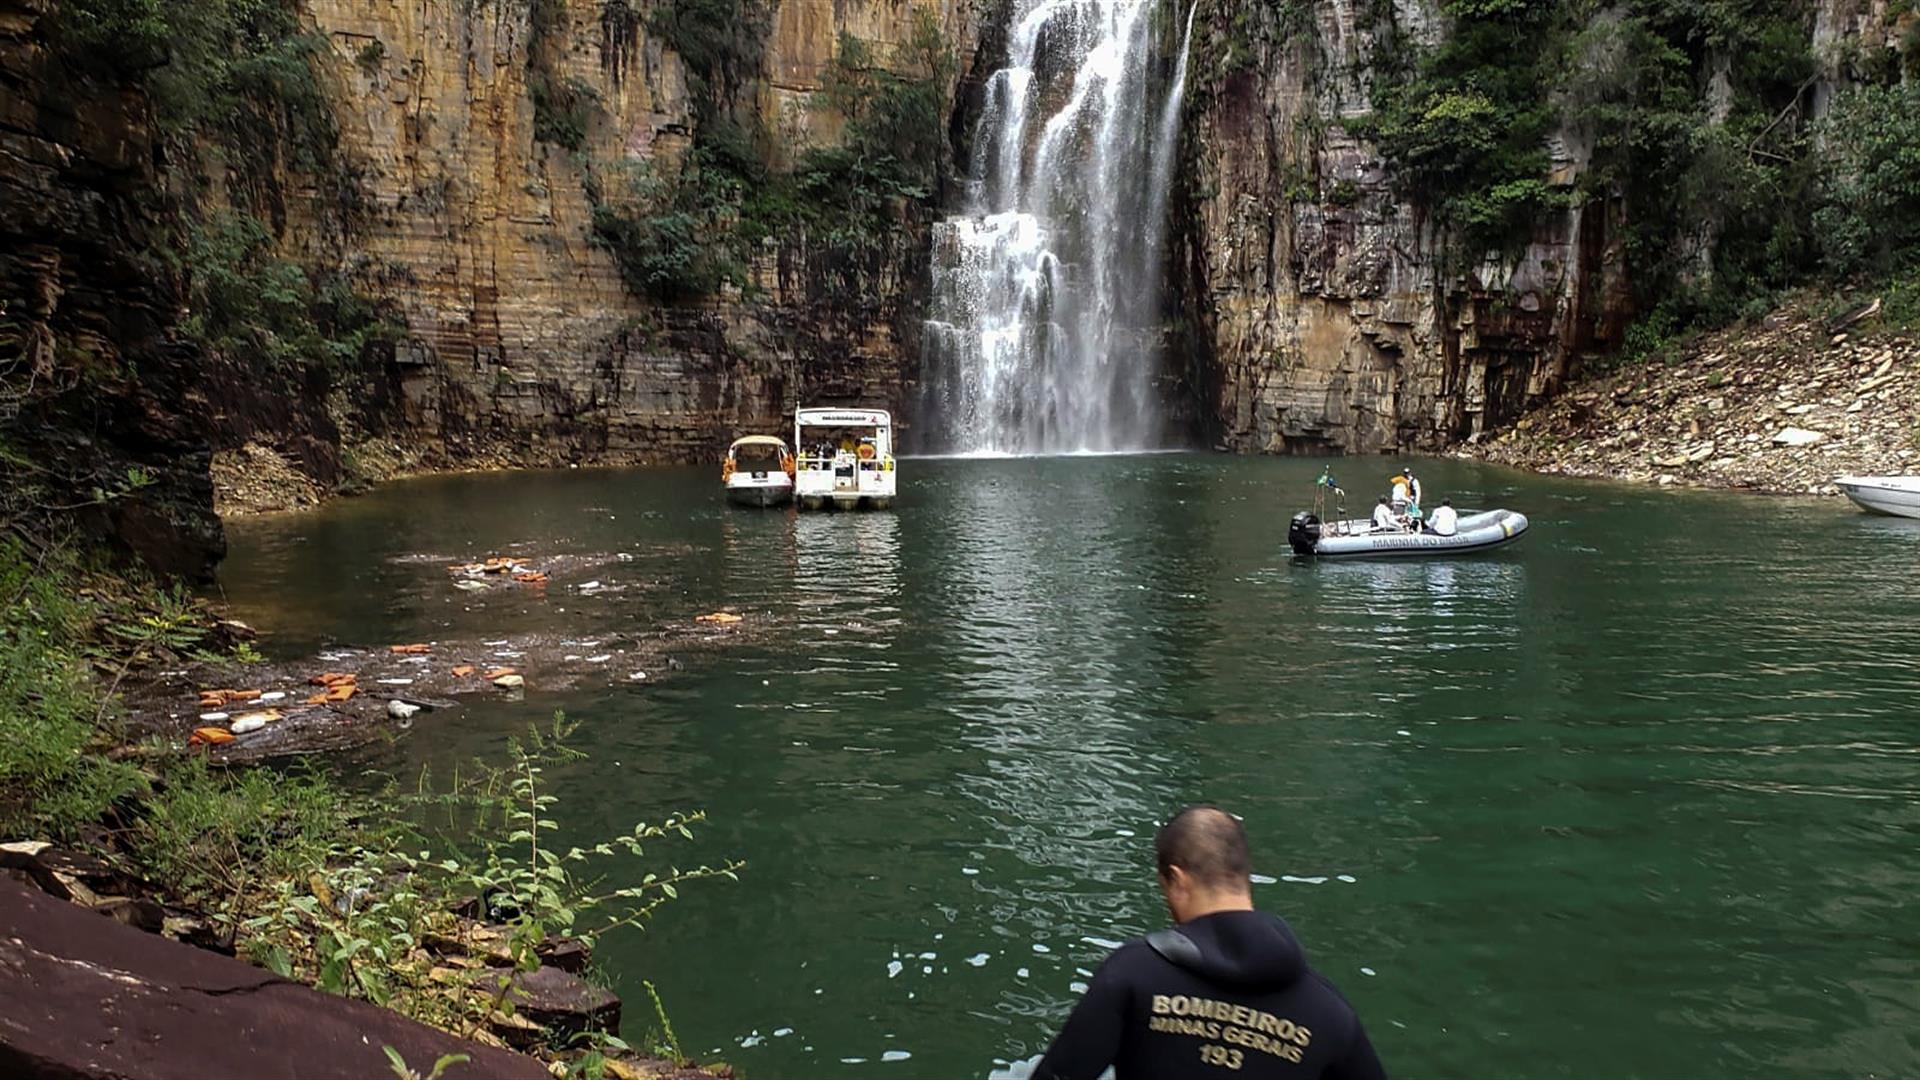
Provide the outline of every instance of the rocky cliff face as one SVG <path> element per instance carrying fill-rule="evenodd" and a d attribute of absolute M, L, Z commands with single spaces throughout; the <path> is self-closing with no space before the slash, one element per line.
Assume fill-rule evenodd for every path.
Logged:
<path fill-rule="evenodd" d="M 47 39 L 50 0 L 0 0 L 0 462 L 0 526 L 20 527 L 54 514 L 74 517 L 84 531 L 133 553 L 160 570 L 204 577 L 225 550 L 219 523 L 212 513 L 208 441 L 201 424 L 184 418 L 206 419 L 201 353 L 168 337 L 180 303 L 168 280 L 142 255 L 155 224 L 145 195 L 156 183 L 154 137 L 138 90 L 75 72 Z"/>
<path fill-rule="evenodd" d="M 535 3 L 301 0 L 303 10 L 333 46 L 321 57 L 334 90 L 342 159 L 351 163 L 368 209 L 347 256 L 377 262 L 406 323 L 397 351 L 401 427 L 454 465 L 483 455 L 522 462 L 687 460 L 715 455 L 737 431 L 782 431 L 795 404 L 817 400 L 856 400 L 900 408 L 907 398 L 918 358 L 918 299 L 925 286 L 925 228 L 908 208 L 894 242 L 857 301 L 829 293 L 804 235 L 769 240 L 747 261 L 747 285 L 693 302 L 662 304 L 632 296 L 612 255 L 592 242 L 592 180 L 631 166 L 669 168 L 688 150 L 699 118 L 686 61 L 652 33 L 654 5 L 602 0 L 539 0 Z M 835 137 L 838 118 L 813 102 L 843 32 L 862 38 L 883 58 L 910 32 L 913 6 L 888 0 L 783 0 L 770 6 L 761 64 L 724 105 L 769 132 L 776 158 Z M 564 86 L 581 126 L 577 148 L 538 139 L 535 89 Z M 965 0 L 931 5 L 947 39 L 964 50 L 977 35 L 978 12 Z"/>
<path fill-rule="evenodd" d="M 1195 38 L 1195 86 L 1190 95 L 1182 304 L 1200 416 L 1211 419 L 1213 441 L 1234 450 L 1272 452 L 1370 452 L 1437 447 L 1510 418 L 1559 387 L 1577 356 L 1615 343 L 1629 313 L 1612 205 L 1600 201 L 1558 213 L 1514 253 L 1476 265 L 1456 266 L 1423 206 L 1398 194 L 1381 154 L 1341 125 L 1373 110 L 1372 52 L 1384 36 L 1430 44 L 1447 29 L 1431 0 L 1365 6 L 1352 0 L 1318 0 L 1307 4 L 1203 8 Z M 1553 184 L 1571 186 L 1586 163 L 1580 140 L 1563 132 L 1554 140 Z"/>

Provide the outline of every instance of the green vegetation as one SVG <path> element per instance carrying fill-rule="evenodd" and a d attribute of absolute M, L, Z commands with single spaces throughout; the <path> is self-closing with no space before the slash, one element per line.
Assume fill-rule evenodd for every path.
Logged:
<path fill-rule="evenodd" d="M 206 912 L 235 932 L 239 948 L 261 965 L 328 990 L 374 1002 L 462 1035 L 513 1009 L 507 986 L 513 972 L 538 966 L 538 948 L 557 933 L 585 939 L 640 924 L 690 882 L 734 875 L 741 863 L 681 868 L 653 863 L 662 842 L 690 838 L 699 814 L 676 815 L 599 842 L 570 843 L 544 773 L 549 764 L 580 757 L 562 741 L 570 730 L 558 716 L 552 729 L 510 742 L 502 767 L 477 764 L 443 790 L 422 781 L 416 792 L 385 791 L 377 809 L 310 770 L 224 769 L 156 745 L 127 750 L 112 690 L 130 668 L 199 655 L 205 613 L 183 596 L 89 570 L 68 549 L 0 535 L 0 836 L 110 845 L 106 853 L 166 890 L 164 900 Z M 426 945 L 446 941 L 505 962 L 462 989 L 448 987 Z M 583 1065 L 625 1044 L 599 1033 L 588 1040 Z M 479 915 L 504 933 L 454 914 L 471 897 L 481 898 Z M 395 821 L 394 806 L 414 808 L 411 822 Z"/>
<path fill-rule="evenodd" d="M 357 175 L 336 154 L 337 135 L 327 94 L 315 72 L 315 57 L 329 48 L 323 35 L 303 29 L 294 0 L 65 0 L 54 9 L 54 40 L 83 77 L 143 91 L 150 102 L 158 152 L 166 154 L 168 182 L 135 238 L 159 278 L 177 289 L 187 313 L 179 331 L 241 372 L 320 386 L 360 369 L 393 334 L 393 325 L 367 299 L 340 258 L 328 260 L 326 249 L 341 250 L 364 205 Z M 288 258 L 283 245 L 291 201 L 304 197 L 321 251 L 299 263 Z M 386 49 L 377 39 L 359 49 L 355 60 L 364 70 L 378 69 Z M 75 389 L 138 373 L 101 367 Z"/>
<path fill-rule="evenodd" d="M 254 357 L 270 370 L 320 372 L 335 376 L 360 368 L 370 346 L 391 340 L 395 328 L 338 273 L 316 281 L 306 269 L 279 256 L 264 225 L 252 215 L 219 210 L 192 228 L 180 268 L 187 282 L 190 313 L 182 329 L 205 346 L 222 354 Z"/>
<path fill-rule="evenodd" d="M 1626 267 L 1645 317 L 1631 333 L 1626 351 L 1647 355 L 1687 328 L 1757 315 L 1796 283 L 1884 278 L 1912 265 L 1920 246 L 1920 93 L 1911 85 L 1866 85 L 1840 92 L 1827 121 L 1812 122 L 1811 15 L 1792 0 L 1634 0 L 1611 8 L 1562 0 L 1444 0 L 1451 32 L 1427 49 L 1384 33 L 1371 62 L 1379 74 L 1373 114 L 1348 122 L 1391 160 L 1401 191 L 1432 210 L 1457 264 L 1522 244 L 1548 217 L 1573 205 L 1603 207 L 1623 224 Z M 1553 135 L 1589 153 L 1585 169 L 1556 174 L 1549 155 Z"/>
<path fill-rule="evenodd" d="M 591 86 L 576 78 L 556 81 L 540 73 L 530 77 L 529 92 L 534 114 L 534 139 L 577 152 L 583 148 L 588 124 L 588 109 L 597 97 Z"/>
<path fill-rule="evenodd" d="M 1889 276 L 1920 269 L 1920 81 L 1902 85 L 1860 87 L 1840 95 L 1824 133 L 1824 186 L 1813 220 L 1821 253 L 1829 271 Z"/>
<path fill-rule="evenodd" d="M 720 115 L 709 115 L 696 130 L 694 146 L 672 177 L 646 168 L 629 168 L 588 181 L 595 200 L 594 235 L 617 259 L 630 290 L 665 301 L 709 294 L 725 283 L 745 284 L 744 262 L 766 241 L 803 235 L 819 253 L 819 278 L 846 299 L 856 298 L 865 278 L 886 256 L 906 206 L 931 199 L 944 155 L 944 93 L 957 61 L 930 9 L 916 7 L 913 33 L 891 63 L 881 63 L 864 41 L 843 33 L 834 62 L 823 81 L 821 104 L 844 121 L 838 144 L 808 148 L 788 169 L 768 165 L 765 134 Z M 682 20 L 694 9 L 681 4 L 675 8 Z"/>
<path fill-rule="evenodd" d="M 365 999 L 464 1035 L 498 1014 L 511 1014 L 510 976 L 539 966 L 538 950 L 554 935 L 575 936 L 589 943 L 614 930 L 641 925 L 688 882 L 734 876 L 742 864 L 647 870 L 648 852 L 664 840 L 688 840 L 703 814 L 676 815 L 586 847 L 566 843 L 545 774 L 548 765 L 581 757 L 563 742 L 571 729 L 557 716 L 552 730 L 509 741 L 505 767 L 478 765 L 448 793 L 386 794 L 382 801 L 443 809 L 445 821 L 401 830 L 363 826 L 349 837 L 353 846 L 336 846 L 306 868 L 307 876 L 282 872 L 242 925 L 245 950 L 265 967 L 333 992 Z M 462 940 L 465 952 L 495 954 L 507 963 L 473 984 L 477 993 L 450 993 L 435 973 L 440 962 L 420 948 L 424 942 Z M 478 898 L 478 916 L 506 930 L 500 937 L 453 913 L 467 898 Z M 625 1049 L 618 1039 L 602 1035 L 593 1041 L 601 1049 Z M 436 857 L 427 846 L 438 843 L 444 852 Z"/>
<path fill-rule="evenodd" d="M 32 551 L 14 535 L 0 537 L 0 600 L 6 601 L 0 623 L 0 832 L 10 837 L 33 834 L 67 837 L 82 823 L 98 819 L 116 799 L 140 787 L 140 777 L 131 769 L 87 753 L 101 733 L 92 674 L 82 648 L 90 613 L 72 587 L 74 571 L 70 555 Z"/>
<path fill-rule="evenodd" d="M 109 818 L 117 822 L 142 870 L 179 884 L 196 898 L 221 894 L 241 867 L 231 861 L 238 850 L 264 865 L 297 846 L 285 840 L 313 833 L 316 790 L 305 780 L 270 782 L 267 774 L 251 774 L 233 786 L 217 785 L 202 763 L 186 760 L 155 774 L 106 752 L 125 741 L 112 694 L 131 670 L 159 662 L 204 657 L 206 613 L 182 591 L 90 570 L 64 545 L 24 539 L 17 529 L 0 537 L 0 722 L 0 835 L 74 841 Z M 125 799 L 138 798 L 138 813 Z"/>
<path fill-rule="evenodd" d="M 759 71 L 764 52 L 765 39 L 771 24 L 772 6 L 767 0 L 671 0 L 651 10 L 646 28 L 680 56 L 689 75 L 699 121 L 705 121 L 720 113 L 738 88 Z M 614 28 L 630 34 L 634 26 L 629 5 L 623 0 L 607 0 L 603 7 L 603 31 L 611 38 Z"/>
<path fill-rule="evenodd" d="M 330 109 L 309 61 L 326 46 L 324 38 L 301 30 L 296 6 L 286 0 L 66 0 L 56 9 L 70 54 L 106 73 L 123 79 L 143 81 L 153 101 L 155 117 L 166 134 L 209 142 L 231 164 L 249 169 L 251 183 L 284 151 L 296 167 L 313 171 L 325 167 L 335 138 Z"/>

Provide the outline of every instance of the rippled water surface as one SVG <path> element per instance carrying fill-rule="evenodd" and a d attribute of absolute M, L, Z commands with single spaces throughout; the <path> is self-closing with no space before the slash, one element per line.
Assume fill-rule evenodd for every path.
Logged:
<path fill-rule="evenodd" d="M 1463 562 L 1303 565 L 1284 556 L 1285 519 L 1307 495 L 1319 463 L 1175 456 L 905 462 L 899 510 L 886 515 L 804 516 L 726 509 L 710 469 L 492 475 L 409 481 L 313 514 L 239 524 L 222 584 L 241 615 L 271 630 L 275 650 L 551 629 L 589 639 L 737 604 L 765 636 L 720 654 L 695 656 L 659 685 L 597 682 L 512 703 L 475 699 L 352 768 L 405 769 L 497 753 L 505 734 L 563 707 L 592 757 L 556 772 L 565 827 L 582 838 L 696 806 L 713 818 L 683 859 L 747 858 L 742 882 L 691 889 L 647 931 L 605 946 L 634 1030 L 649 1016 L 643 978 L 658 986 L 689 1051 L 717 1051 L 756 1080 L 837 1074 L 966 1079 L 1040 1049 L 1108 948 L 1164 919 L 1151 880 L 1151 831 L 1172 807 L 1212 799 L 1244 815 L 1255 845 L 1258 901 L 1292 919 L 1316 963 L 1353 998 L 1395 1074 L 1420 1077 L 1895 1077 L 1920 1075 L 1920 617 L 1920 523 L 1866 518 L 1839 501 L 1786 501 L 1552 481 L 1452 462 L 1423 468 L 1429 496 L 1526 511 L 1535 531 L 1519 548 Z M 589 595 L 557 582 L 547 596 L 455 593 L 436 562 L 403 557 L 486 553 L 517 542 L 541 552 L 629 552 Z M 1390 462 L 1352 460 L 1335 469 L 1356 492 L 1381 481 Z"/>

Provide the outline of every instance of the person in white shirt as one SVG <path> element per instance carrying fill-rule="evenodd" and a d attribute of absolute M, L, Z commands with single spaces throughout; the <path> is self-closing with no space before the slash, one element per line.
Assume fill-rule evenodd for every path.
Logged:
<path fill-rule="evenodd" d="M 1429 530 L 1440 536 L 1452 536 L 1457 532 L 1458 522 L 1458 515 L 1448 499 L 1443 499 L 1439 507 L 1434 510 L 1427 523 Z"/>
<path fill-rule="evenodd" d="M 1372 525 L 1373 531 L 1397 531 L 1398 527 L 1391 507 L 1387 497 L 1381 497 L 1372 517 Z"/>

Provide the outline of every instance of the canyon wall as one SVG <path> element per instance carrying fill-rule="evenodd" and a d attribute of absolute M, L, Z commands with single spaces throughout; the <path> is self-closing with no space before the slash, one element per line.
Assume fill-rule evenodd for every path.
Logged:
<path fill-rule="evenodd" d="M 154 137 L 139 89 L 72 72 L 44 34 L 51 0 L 0 0 L 0 478 L 0 527 L 25 530 L 50 517 L 75 524 L 89 537 L 122 548 L 162 571 L 204 577 L 225 550 L 221 529 L 211 510 L 208 439 L 188 417 L 206 420 L 205 399 L 199 392 L 207 357 L 168 334 L 179 310 L 176 295 L 145 254 L 153 207 L 143 196 L 157 183 Z"/>
<path fill-rule="evenodd" d="M 927 242 L 918 207 L 906 207 L 888 252 L 857 298 L 831 293 L 810 263 L 819 253 L 803 233 L 767 239 L 745 263 L 746 281 L 697 300 L 663 303 L 632 295 L 610 251 L 592 241 L 592 183 L 633 165 L 670 170 L 689 149 L 699 120 L 687 64 L 652 32 L 654 6 L 602 0 L 541 0 L 537 3 L 394 0 L 300 0 L 303 14 L 332 46 L 321 56 L 333 91 L 340 155 L 356 178 L 367 208 L 345 254 L 376 263 L 406 327 L 395 352 L 404 438 L 453 464 L 491 459 L 530 464 L 582 461 L 712 460 L 736 432 L 785 430 L 796 404 L 853 400 L 903 410 L 915 377 Z M 915 6 L 900 0 L 781 0 L 770 5 L 762 62 L 723 107 L 771 136 L 771 154 L 785 160 L 836 137 L 839 118 L 815 100 L 844 33 L 863 39 L 883 61 L 908 37 Z M 584 122 L 574 148 L 536 138 L 535 84 L 565 87 Z M 964 0 L 929 5 L 961 56 L 977 36 L 979 12 Z"/>
<path fill-rule="evenodd" d="M 1558 388 L 1577 356 L 1615 344 L 1630 312 L 1609 203 L 1595 200 L 1562 212 L 1541 226 L 1516 250 L 1473 266 L 1454 265 L 1427 207 L 1398 190 L 1380 152 L 1342 125 L 1373 110 L 1370 59 L 1384 34 L 1430 46 L 1447 28 L 1433 0 L 1366 6 L 1351 0 L 1320 0 L 1306 5 L 1257 6 L 1230 14 L 1203 10 L 1196 57 L 1190 124 L 1183 275 L 1189 354 L 1203 359 L 1191 379 L 1217 445 L 1254 452 L 1366 452 L 1437 448 L 1509 417 Z M 1553 184 L 1571 186 L 1584 165 L 1583 146 L 1563 133 L 1553 142 Z M 1238 43 L 1254 60 L 1222 76 L 1220 58 Z"/>
<path fill-rule="evenodd" d="M 1286 0 L 1274 4 L 1200 5 L 1187 118 L 1186 166 L 1174 206 L 1186 242 L 1174 272 L 1176 363 L 1209 443 L 1240 451 L 1316 453 L 1435 449 L 1508 423 L 1561 388 L 1583 360 L 1619 350 L 1630 322 L 1675 296 L 1675 326 L 1754 317 L 1786 286 L 1840 276 L 1809 216 L 1833 185 L 1820 151 L 1822 118 L 1845 86 L 1896 83 L 1920 70 L 1920 16 L 1880 0 L 1681 7 L 1623 4 L 1602 9 L 1429 0 Z M 1470 244 L 1440 210 L 1446 198 L 1371 140 L 1393 92 L 1409 90 L 1395 119 L 1417 152 L 1452 138 L 1451 176 L 1474 175 L 1474 155 L 1516 154 L 1498 141 L 1517 111 L 1547 118 L 1529 139 L 1534 161 L 1507 192 L 1483 178 L 1476 194 L 1493 203 L 1525 185 L 1534 203 L 1521 228 L 1490 244 Z M 1540 35 L 1516 34 L 1505 53 L 1469 41 L 1434 70 L 1424 65 L 1468 34 L 1531 20 Z M 1501 81 L 1532 79 L 1533 91 L 1500 91 Z"/>

